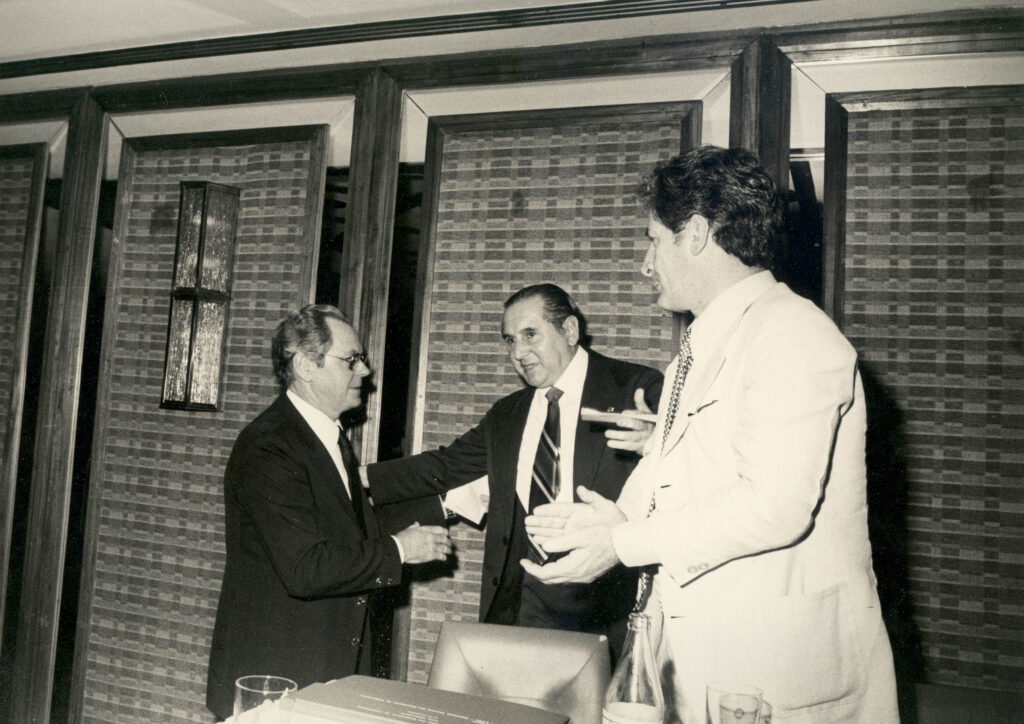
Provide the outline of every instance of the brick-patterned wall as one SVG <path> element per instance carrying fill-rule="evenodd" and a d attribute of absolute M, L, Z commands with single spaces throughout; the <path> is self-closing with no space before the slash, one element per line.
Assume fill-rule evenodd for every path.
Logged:
<path fill-rule="evenodd" d="M 310 170 L 325 163 L 310 140 L 136 151 L 129 173 L 130 193 L 119 200 L 122 237 L 114 239 L 116 287 L 107 306 L 108 338 L 103 340 L 110 376 L 105 396 L 98 402 L 98 415 L 105 423 L 98 475 L 91 482 L 91 495 L 100 495 L 95 574 L 91 615 L 87 651 L 84 711 L 85 721 L 140 722 L 212 721 L 205 707 L 206 666 L 223 565 L 222 476 L 230 448 L 239 430 L 277 395 L 270 364 L 270 338 L 279 320 L 308 300 L 310 259 L 319 218 L 307 229 Z M 179 181 L 208 180 L 242 188 L 223 381 L 223 409 L 215 413 L 160 409 L 178 211 Z"/>
<path fill-rule="evenodd" d="M 898 424 L 892 443 L 901 464 L 888 466 L 895 476 L 885 484 L 905 487 L 909 593 L 928 680 L 936 683 L 1020 691 L 1024 686 L 1024 289 L 1024 96 L 1018 86 L 1000 100 L 962 102 L 954 96 L 928 107 L 850 112 L 844 313 L 845 331 L 859 351 L 865 371 L 880 384 L 894 411 L 889 422 Z"/>

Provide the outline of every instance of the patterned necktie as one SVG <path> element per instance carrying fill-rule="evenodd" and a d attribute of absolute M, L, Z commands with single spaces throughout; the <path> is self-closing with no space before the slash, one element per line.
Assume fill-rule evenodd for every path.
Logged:
<path fill-rule="evenodd" d="M 666 412 L 661 449 L 663 453 L 677 413 L 682 389 L 686 378 L 693 364 L 693 358 L 690 341 L 690 327 L 681 336 L 679 358 Z M 648 566 L 643 569 L 639 578 L 637 594 L 633 610 L 638 613 L 643 610 L 649 597 L 654 566 Z M 653 489 L 647 514 L 649 518 L 657 506 Z"/>
<path fill-rule="evenodd" d="M 538 506 L 556 501 L 560 488 L 560 418 L 558 401 L 564 392 L 552 386 L 546 393 L 548 402 L 546 418 L 533 464 L 529 501 L 529 513 Z M 531 560 L 541 563 L 551 559 L 550 555 L 531 543 L 528 550 Z"/>
<path fill-rule="evenodd" d="M 361 487 L 361 480 L 359 476 L 358 462 L 352 446 L 343 429 L 339 427 L 338 443 L 348 480 L 348 486 L 351 502 L 363 535 L 367 532 Z"/>

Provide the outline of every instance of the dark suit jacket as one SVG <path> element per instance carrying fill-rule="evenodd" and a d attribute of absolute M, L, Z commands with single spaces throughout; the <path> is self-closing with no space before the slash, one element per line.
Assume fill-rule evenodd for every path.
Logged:
<path fill-rule="evenodd" d="M 226 563 L 214 631 L 208 674 L 207 707 L 224 719 L 232 714 L 234 680 L 247 674 L 271 674 L 292 678 L 301 686 L 355 673 L 357 665 L 363 670 L 369 659 L 367 630 L 367 610 L 374 590 L 401 582 L 401 563 L 396 543 L 381 529 L 390 530 L 371 507 L 361 486 L 368 534 L 364 537 L 336 466 L 318 438 L 284 394 L 240 433 L 231 453 L 225 475 Z"/>
<path fill-rule="evenodd" d="M 520 444 L 535 388 L 527 387 L 497 401 L 480 422 L 446 448 L 368 466 L 367 471 L 374 500 L 380 504 L 447 491 L 486 474 L 489 480 L 489 507 L 486 525 L 480 608 L 480 621 L 509 624 L 508 612 L 494 605 L 496 592 L 512 577 L 521 581 L 522 568 L 509 546 L 516 536 L 513 528 L 516 506 L 516 473 Z M 582 406 L 615 411 L 634 408 L 633 393 L 642 386 L 648 406 L 655 410 L 662 390 L 662 373 L 645 366 L 614 360 L 591 351 L 582 396 Z M 578 421 L 574 453 L 574 489 L 581 484 L 614 501 L 639 457 L 608 448 L 603 426 Z M 620 566 L 580 591 L 591 611 L 583 616 L 595 619 L 596 624 L 625 620 L 635 597 L 637 572 Z"/>

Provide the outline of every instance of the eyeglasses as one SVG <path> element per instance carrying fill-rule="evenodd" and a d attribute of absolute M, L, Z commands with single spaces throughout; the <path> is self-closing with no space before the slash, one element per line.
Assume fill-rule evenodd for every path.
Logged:
<path fill-rule="evenodd" d="M 350 370 L 354 370 L 358 362 L 368 366 L 368 355 L 364 352 L 344 357 L 327 353 L 324 353 L 325 356 L 334 358 L 347 363 Z"/>

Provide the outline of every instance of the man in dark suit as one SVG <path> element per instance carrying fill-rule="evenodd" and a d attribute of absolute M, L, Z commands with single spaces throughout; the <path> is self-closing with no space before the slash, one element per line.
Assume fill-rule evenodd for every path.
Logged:
<path fill-rule="evenodd" d="M 320 305 L 306 307 L 279 324 L 272 345 L 273 368 L 283 394 L 240 433 L 230 456 L 225 474 L 226 564 L 212 641 L 206 706 L 222 719 L 232 715 L 235 679 L 246 674 L 271 674 L 293 679 L 301 686 L 370 670 L 370 608 L 375 590 L 399 584 L 402 564 L 444 559 L 451 551 L 447 528 L 414 524 L 391 536 L 382 533 L 389 525 L 378 517 L 360 482 L 357 460 L 338 420 L 340 413 L 360 406 L 362 381 L 371 372 L 356 332 L 335 307 Z"/>
<path fill-rule="evenodd" d="M 522 522 L 538 492 L 536 480 L 541 459 L 557 458 L 557 490 L 552 491 L 545 480 L 546 496 L 572 502 L 577 486 L 617 495 L 639 458 L 633 452 L 651 431 L 647 423 L 634 422 L 638 432 L 590 424 L 579 418 L 582 406 L 603 411 L 654 408 L 661 393 L 662 374 L 648 367 L 611 359 L 581 347 L 583 316 L 567 293 L 553 284 L 541 284 L 524 288 L 506 300 L 501 329 L 512 365 L 528 386 L 496 402 L 479 423 L 444 449 L 366 466 L 366 474 L 376 502 L 392 502 L 446 491 L 487 475 L 489 491 L 480 609 L 480 621 L 608 634 L 614 656 L 621 644 L 629 611 L 636 594 L 636 573 L 620 568 L 587 585 L 545 586 L 524 572 L 519 560 L 532 550 Z M 553 456 L 538 451 L 547 436 L 546 420 L 553 407 L 557 408 L 556 451 Z M 549 401 L 548 390 L 557 390 L 555 402 Z"/>

